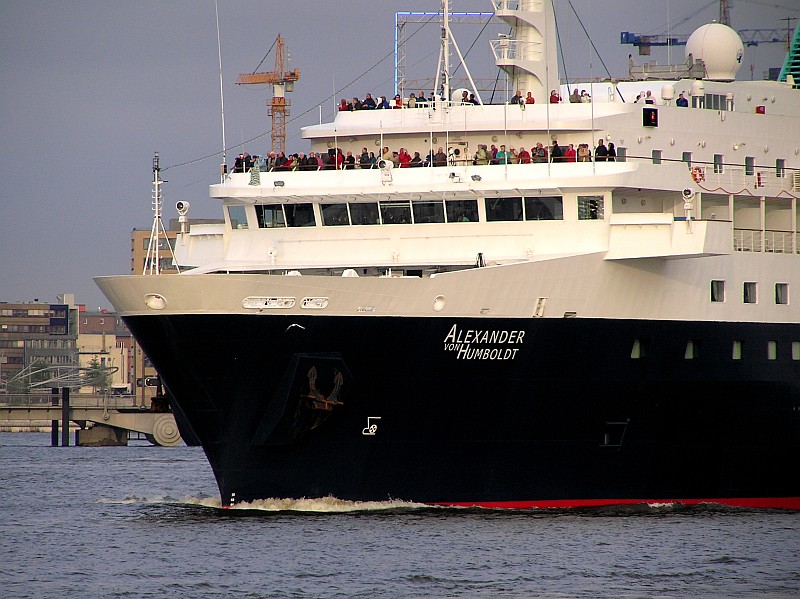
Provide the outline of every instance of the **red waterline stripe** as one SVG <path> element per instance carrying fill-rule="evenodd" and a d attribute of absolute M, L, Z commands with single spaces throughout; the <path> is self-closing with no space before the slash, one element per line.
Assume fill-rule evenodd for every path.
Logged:
<path fill-rule="evenodd" d="M 688 499 L 586 499 L 564 500 L 545 500 L 493 502 L 433 502 L 432 505 L 436 505 L 456 507 L 474 507 L 516 509 L 543 508 L 568 508 L 643 504 L 664 504 L 675 503 L 688 505 L 705 504 L 718 504 L 745 508 L 782 509 L 800 510 L 800 497 L 777 497 L 749 498 L 710 498 Z"/>

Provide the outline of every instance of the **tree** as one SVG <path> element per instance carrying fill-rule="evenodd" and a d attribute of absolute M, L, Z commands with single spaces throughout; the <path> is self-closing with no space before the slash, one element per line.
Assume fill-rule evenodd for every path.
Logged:
<path fill-rule="evenodd" d="M 96 356 L 92 358 L 86 371 L 86 378 L 87 384 L 92 386 L 94 394 L 95 392 L 106 393 L 110 387 L 111 381 L 111 374 L 110 369 L 101 364 Z"/>

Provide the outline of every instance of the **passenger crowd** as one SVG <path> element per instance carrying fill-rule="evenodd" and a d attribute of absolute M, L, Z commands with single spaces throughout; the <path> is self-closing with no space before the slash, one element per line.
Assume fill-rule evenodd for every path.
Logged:
<path fill-rule="evenodd" d="M 447 153 L 441 145 L 436 151 L 430 150 L 424 158 L 419 151 L 414 151 L 413 156 L 408 149 L 401 147 L 397 152 L 384 147 L 379 157 L 365 147 L 357 157 L 352 151 L 344 151 L 340 148 L 329 150 L 327 154 L 311 152 L 307 155 L 302 152 L 292 154 L 269 152 L 266 157 L 252 156 L 248 153 L 239 154 L 231 171 L 235 173 L 250 172 L 257 164 L 259 171 L 280 171 L 345 170 L 377 168 L 380 160 L 389 161 L 400 168 L 458 165 L 520 164 L 562 162 L 616 161 L 616 150 L 613 141 L 606 144 L 601 138 L 594 150 L 586 143 L 561 146 L 555 139 L 550 146 L 539 142 L 529 150 L 524 147 L 517 148 L 513 147 L 479 144 L 476 152 L 471 156 L 462 155 L 460 148 L 451 148 Z"/>
<path fill-rule="evenodd" d="M 441 147 L 436 151 L 431 150 L 423 157 L 419 151 L 410 152 L 406 147 L 392 152 L 387 146 L 378 155 L 364 147 L 359 155 L 337 148 L 324 153 L 315 152 L 299 153 L 270 152 L 265 156 L 252 156 L 248 153 L 238 154 L 231 172 L 249 172 L 256 164 L 261 171 L 327 170 L 343 170 L 376 168 L 380 160 L 390 160 L 399 168 L 471 164 L 476 165 L 563 162 L 615 161 L 616 151 L 613 141 L 606 145 L 602 139 L 594 149 L 585 143 L 560 146 L 557 141 L 547 146 L 540 142 L 529 149 L 480 144 L 472 157 L 462 156 L 458 147 L 446 151 Z M 427 98 L 424 92 L 412 93 L 406 101 L 397 93 L 391 101 L 382 96 L 375 98 L 368 92 L 362 101 L 357 96 L 351 100 L 341 99 L 338 109 L 344 111 L 414 108 L 432 105 L 437 99 L 432 93 Z M 591 103 L 591 96 L 586 91 L 575 88 L 567 99 L 571 103 Z M 535 99 L 530 91 L 525 96 L 518 90 L 508 103 L 526 105 L 535 103 Z M 480 104 L 475 95 L 463 90 L 460 104 L 465 105 Z M 636 103 L 655 104 L 654 98 L 649 90 L 638 95 Z M 564 102 L 557 90 L 551 90 L 548 101 L 553 104 Z M 681 93 L 676 103 L 679 107 L 689 105 Z"/>

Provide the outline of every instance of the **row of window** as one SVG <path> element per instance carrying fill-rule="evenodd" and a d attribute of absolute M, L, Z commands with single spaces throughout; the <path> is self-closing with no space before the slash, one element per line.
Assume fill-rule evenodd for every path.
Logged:
<path fill-rule="evenodd" d="M 159 237 L 158 242 L 158 249 L 163 250 L 174 249 L 175 245 L 175 238 L 164 239 L 163 237 Z M 148 251 L 150 243 L 150 238 L 142 238 L 143 249 Z"/>
<path fill-rule="evenodd" d="M 631 359 L 638 359 L 647 357 L 649 349 L 647 340 L 639 339 L 634 339 L 631 351 Z M 687 360 L 697 359 L 700 355 L 701 345 L 700 341 L 692 339 L 686 342 L 684 357 Z M 745 342 L 742 340 L 733 340 L 731 347 L 731 360 L 743 360 Z M 768 360 L 778 360 L 778 341 L 767 341 L 766 352 L 766 356 Z M 800 361 L 800 341 L 791 341 L 791 359 L 794 361 Z"/>
<path fill-rule="evenodd" d="M 748 304 L 754 304 L 758 303 L 758 282 L 746 281 L 742 287 L 742 302 Z M 711 302 L 726 302 L 726 281 L 722 280 L 711 280 Z M 780 305 L 788 305 L 789 301 L 789 287 L 788 283 L 775 283 L 774 288 L 774 303 Z"/>
<path fill-rule="evenodd" d="M 49 325 L 15 325 L 1 324 L 0 329 L 3 332 L 16 332 L 39 333 L 45 333 L 49 332 Z"/>
<path fill-rule="evenodd" d="M 41 317 L 48 316 L 55 316 L 55 311 L 48 309 L 37 308 L 35 309 L 14 309 L 4 308 L 0 310 L 0 316 L 13 317 L 33 317 L 37 316 Z"/>
<path fill-rule="evenodd" d="M 320 205 L 322 226 L 478 222 L 478 199 L 461 200 L 397 200 L 363 203 L 333 203 Z M 563 220 L 563 198 L 559 196 L 542 196 L 526 197 L 484 198 L 486 218 L 487 222 L 550 220 Z M 312 203 L 286 205 L 282 204 L 256 205 L 255 209 L 259 228 L 274 228 L 316 226 L 316 217 Z M 604 216 L 604 197 L 600 195 L 582 195 L 577 197 L 578 220 L 602 220 Z M 246 213 L 244 206 L 230 206 L 228 209 L 232 227 L 236 229 L 247 229 Z"/>
<path fill-rule="evenodd" d="M 77 346 L 75 340 L 53 339 L 33 339 L 31 340 L 26 340 L 25 343 L 29 349 L 73 349 Z"/>

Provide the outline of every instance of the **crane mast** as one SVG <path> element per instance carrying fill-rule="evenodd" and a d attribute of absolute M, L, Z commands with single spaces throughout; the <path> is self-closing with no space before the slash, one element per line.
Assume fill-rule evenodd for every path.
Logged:
<path fill-rule="evenodd" d="M 294 83 L 299 79 L 300 75 L 298 68 L 291 71 L 286 71 L 286 52 L 284 40 L 279 33 L 274 44 L 275 50 L 275 61 L 273 71 L 265 72 L 256 72 L 245 74 L 240 74 L 236 81 L 236 85 L 263 84 L 271 84 L 273 88 L 273 97 L 267 102 L 268 114 L 271 118 L 272 129 L 271 133 L 272 145 L 272 151 L 277 153 L 286 150 L 286 118 L 289 114 L 290 101 L 286 97 L 285 93 L 293 91 Z"/>

